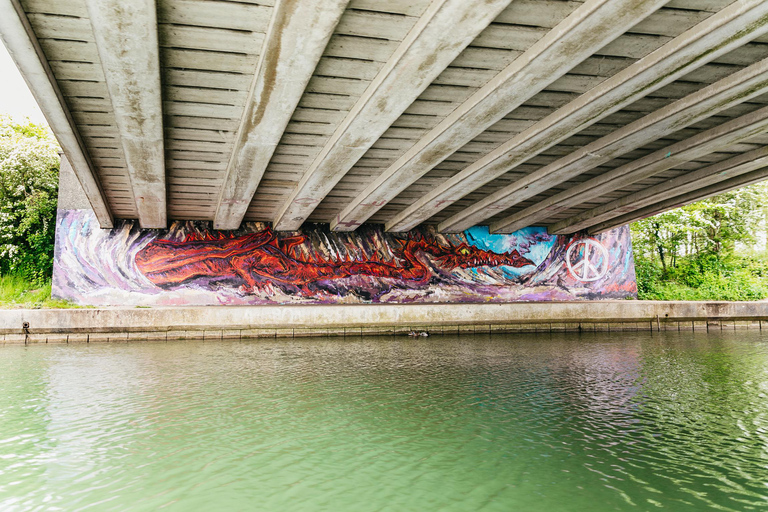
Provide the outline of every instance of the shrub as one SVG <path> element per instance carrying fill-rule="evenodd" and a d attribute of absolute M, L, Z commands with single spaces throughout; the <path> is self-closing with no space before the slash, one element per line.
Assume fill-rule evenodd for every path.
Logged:
<path fill-rule="evenodd" d="M 679 258 L 675 267 L 669 267 L 665 274 L 656 262 L 640 258 L 636 262 L 636 267 L 638 286 L 638 298 L 648 300 L 759 300 L 768 297 L 768 261 L 753 258 L 723 257 L 712 254 L 704 254 L 690 257 Z"/>
<path fill-rule="evenodd" d="M 19 124 L 6 117 L 0 117 L 0 275 L 19 275 L 31 282 L 41 284 L 50 278 L 52 272 L 59 163 L 58 146 L 50 133 L 43 127 L 31 123 Z"/>

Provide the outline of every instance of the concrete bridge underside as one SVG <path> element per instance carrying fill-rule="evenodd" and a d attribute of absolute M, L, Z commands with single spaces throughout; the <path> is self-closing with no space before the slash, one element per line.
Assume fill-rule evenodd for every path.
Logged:
<path fill-rule="evenodd" d="M 144 228 L 164 228 L 170 220 L 211 220 L 218 229 L 237 229 L 243 221 L 271 221 L 277 230 L 296 230 L 305 222 L 330 223 L 333 230 L 350 231 L 365 222 L 383 223 L 388 231 L 406 231 L 422 223 L 436 224 L 441 232 L 457 232 L 477 224 L 489 224 L 492 232 L 508 232 L 538 224 L 559 235 L 584 230 L 595 233 L 768 177 L 768 3 L 763 0 L 177 0 L 0 0 L 0 35 L 38 100 L 102 227 L 111 227 L 115 219 L 138 219 Z"/>

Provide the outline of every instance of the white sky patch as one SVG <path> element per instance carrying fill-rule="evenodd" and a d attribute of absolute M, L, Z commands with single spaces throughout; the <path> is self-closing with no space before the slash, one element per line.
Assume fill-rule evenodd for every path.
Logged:
<path fill-rule="evenodd" d="M 32 122 L 48 126 L 45 118 L 21 75 L 7 51 L 4 45 L 0 42 L 0 115 L 7 114 L 19 123 L 28 117 Z"/>

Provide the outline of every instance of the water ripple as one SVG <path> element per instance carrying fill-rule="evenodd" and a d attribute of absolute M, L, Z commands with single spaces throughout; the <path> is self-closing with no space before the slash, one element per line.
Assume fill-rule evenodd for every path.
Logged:
<path fill-rule="evenodd" d="M 767 510 L 768 502 L 768 337 L 751 332 L 713 334 L 512 336 L 286 340 L 9 347 L 0 350 L 0 510 L 170 510 L 413 511 L 522 510 L 531 511 L 674 510 Z"/>

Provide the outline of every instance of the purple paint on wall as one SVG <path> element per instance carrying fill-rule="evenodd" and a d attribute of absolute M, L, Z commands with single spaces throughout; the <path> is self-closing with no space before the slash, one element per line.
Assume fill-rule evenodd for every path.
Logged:
<path fill-rule="evenodd" d="M 230 305 L 325 303 L 494 302 L 625 298 L 637 295 L 629 232 L 626 227 L 596 236 L 550 236 L 541 228 L 528 228 L 509 235 L 490 235 L 485 227 L 475 227 L 460 234 L 440 235 L 426 227 L 406 234 L 384 233 L 379 226 L 365 225 L 353 233 L 333 233 L 324 225 L 309 226 L 300 232 L 278 233 L 259 223 L 248 223 L 240 230 L 229 233 L 213 231 L 206 222 L 175 222 L 169 230 L 140 230 L 136 222 L 124 221 L 111 230 L 99 230 L 95 217 L 89 210 L 62 210 L 58 211 L 53 288 L 54 296 L 89 305 Z"/>

